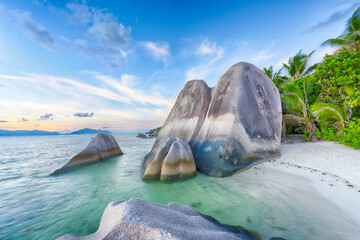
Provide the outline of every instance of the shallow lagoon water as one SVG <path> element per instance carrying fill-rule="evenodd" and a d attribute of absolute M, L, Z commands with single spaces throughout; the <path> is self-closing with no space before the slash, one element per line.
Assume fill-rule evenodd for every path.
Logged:
<path fill-rule="evenodd" d="M 144 157 L 151 149 L 154 139 L 144 139 L 136 138 L 134 134 L 113 134 L 125 154 L 115 158 L 58 176 L 48 176 L 55 170 L 63 165 L 73 156 L 84 148 L 94 135 L 35 136 L 29 137 L 0 137 L 0 239 L 54 239 L 68 233 L 72 233 L 81 236 L 87 235 L 96 231 L 99 225 L 102 213 L 108 204 L 113 201 L 137 197 L 152 202 L 164 204 L 175 202 L 192 206 L 201 213 L 210 215 L 223 223 L 242 226 L 250 230 L 255 230 L 265 239 L 275 236 L 291 239 L 336 239 L 329 225 L 325 222 L 320 222 L 318 218 L 300 208 L 288 195 L 269 184 L 257 180 L 256 175 L 240 174 L 225 178 L 212 178 L 198 173 L 197 177 L 188 181 L 171 183 L 153 182 L 145 182 L 141 180 L 140 174 L 142 161 Z"/>

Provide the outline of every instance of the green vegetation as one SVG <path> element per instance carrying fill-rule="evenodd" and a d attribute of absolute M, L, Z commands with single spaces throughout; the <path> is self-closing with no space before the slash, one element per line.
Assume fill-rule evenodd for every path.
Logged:
<path fill-rule="evenodd" d="M 285 69 L 290 77 L 291 77 L 291 81 L 293 81 L 299 78 L 308 74 L 314 70 L 315 70 L 316 66 L 316 65 L 311 66 L 307 68 L 308 60 L 314 52 L 314 51 L 307 55 L 302 53 L 301 50 L 293 57 L 289 58 L 288 63 L 289 64 L 283 64 L 283 69 Z"/>
<path fill-rule="evenodd" d="M 268 67 L 270 68 L 263 68 L 263 69 L 266 74 L 274 83 L 277 87 L 279 89 L 280 93 L 282 93 L 284 88 L 289 81 L 290 79 L 289 77 L 283 76 L 280 75 L 282 70 L 283 69 L 281 69 L 274 73 L 273 66 Z"/>
<path fill-rule="evenodd" d="M 331 39 L 326 40 L 322 45 L 323 46 L 329 45 L 332 46 L 341 46 L 339 47 L 347 46 L 351 46 L 359 50 L 360 38 L 360 7 L 359 7 L 348 20 L 346 26 L 345 31 L 339 36 L 337 38 Z"/>
<path fill-rule="evenodd" d="M 313 66 L 307 67 L 308 61 L 314 51 L 307 55 L 302 53 L 301 50 L 294 56 L 289 59 L 288 64 L 284 64 L 282 69 L 276 72 L 274 71 L 273 67 L 267 68 L 263 68 L 265 72 L 278 88 L 281 94 L 281 98 L 283 110 L 283 132 L 296 133 L 302 133 L 307 140 L 314 141 L 317 139 L 322 139 L 332 141 L 337 141 L 341 143 L 355 148 L 360 150 L 360 33 L 360 7 L 354 13 L 347 23 L 345 32 L 336 39 L 330 39 L 324 42 L 323 45 L 347 46 L 340 49 L 333 55 L 327 55 L 322 62 Z M 286 71 L 288 77 L 280 75 L 282 70 Z"/>

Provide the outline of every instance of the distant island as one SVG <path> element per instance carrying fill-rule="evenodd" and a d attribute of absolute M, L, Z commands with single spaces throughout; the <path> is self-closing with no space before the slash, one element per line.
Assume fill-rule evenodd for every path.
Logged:
<path fill-rule="evenodd" d="M 96 134 L 100 132 L 109 133 L 110 135 L 110 132 L 108 131 L 97 129 L 99 130 L 93 129 L 85 128 L 66 134 L 61 134 L 57 132 L 44 131 L 38 130 L 13 130 L 15 131 L 8 130 L 4 130 L 0 129 L 0 136 L 33 136 L 52 135 L 65 135 L 84 134 Z"/>
<path fill-rule="evenodd" d="M 69 133 L 70 135 L 77 134 L 96 134 L 100 132 L 106 133 L 110 134 L 111 132 L 105 130 L 97 129 L 99 130 L 93 129 L 86 128 L 82 129 Z"/>
<path fill-rule="evenodd" d="M 32 136 L 49 135 L 61 135 L 61 134 L 57 132 L 53 132 L 37 130 L 14 130 L 16 131 L 4 130 L 0 129 L 0 136 Z"/>

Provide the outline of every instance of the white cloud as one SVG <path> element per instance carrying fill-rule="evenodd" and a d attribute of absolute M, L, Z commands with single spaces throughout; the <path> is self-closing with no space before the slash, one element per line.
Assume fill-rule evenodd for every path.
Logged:
<path fill-rule="evenodd" d="M 144 42 L 140 42 L 140 45 L 145 48 L 146 51 L 150 54 L 151 54 L 154 59 L 160 61 L 166 62 L 168 59 L 170 55 L 170 52 L 168 43 L 164 42 L 162 43 L 158 42 L 142 41 Z"/>
<path fill-rule="evenodd" d="M 202 56 L 207 55 L 212 55 L 216 53 L 217 53 L 223 49 L 218 49 L 217 46 L 216 42 L 211 42 L 206 38 L 205 37 L 199 44 L 196 50 L 195 49 L 195 54 L 198 55 Z"/>
<path fill-rule="evenodd" d="M 274 49 L 274 45 L 271 45 L 271 46 L 257 52 L 253 52 L 255 53 L 249 58 L 249 62 L 255 65 L 259 65 L 274 59 L 274 58 L 278 56 L 278 54 Z"/>
<path fill-rule="evenodd" d="M 20 76 L 6 75 L 0 75 L 0 79 L 9 83 L 9 91 L 4 95 L 0 95 L 0 111 L 5 119 L 13 121 L 15 123 L 6 127 L 17 129 L 27 127 L 24 125 L 16 125 L 18 119 L 25 117 L 31 122 L 36 121 L 39 117 L 49 113 L 56 115 L 51 124 L 43 120 L 45 125 L 41 125 L 42 129 L 62 130 L 71 127 L 76 127 L 86 123 L 88 127 L 96 127 L 96 124 L 102 125 L 110 123 L 118 129 L 126 129 L 144 127 L 153 127 L 162 123 L 173 104 L 175 99 L 171 99 L 162 95 L 163 89 L 159 85 L 150 86 L 145 90 L 139 89 L 140 79 L 132 75 L 125 74 L 118 78 L 102 75 L 101 73 L 89 71 L 81 71 L 89 76 L 87 78 L 91 77 L 92 83 L 85 83 L 75 79 L 42 74 L 30 73 L 24 73 Z M 93 117 L 85 118 L 66 117 L 88 112 L 90 116 L 94 113 Z M 31 89 L 31 94 L 27 94 L 27 89 Z"/>
<path fill-rule="evenodd" d="M 188 69 L 185 74 L 185 81 L 196 79 L 202 79 L 208 82 L 209 85 L 215 85 L 220 77 L 233 65 L 239 62 L 248 62 L 253 64 L 260 68 L 268 64 L 273 62 L 277 57 L 280 54 L 274 50 L 274 44 L 271 44 L 265 48 L 261 49 L 258 49 L 254 47 L 247 42 L 242 40 L 238 40 L 236 41 L 232 41 L 222 46 L 217 46 L 218 51 L 216 55 L 214 56 L 209 55 L 209 56 L 205 58 L 201 58 L 199 64 L 195 67 Z"/>
<path fill-rule="evenodd" d="M 313 64 L 317 63 L 322 62 L 322 61 L 326 54 L 332 54 L 339 48 L 337 47 L 327 46 L 325 47 L 324 47 L 319 50 L 315 51 L 309 60 L 309 64 L 313 65 Z"/>
<path fill-rule="evenodd" d="M 224 54 L 224 51 L 220 51 L 216 56 L 205 62 L 201 63 L 197 66 L 190 69 L 186 71 L 186 78 L 185 80 L 187 81 L 195 79 L 205 79 L 209 76 L 212 75 L 213 71 L 211 70 L 218 61 L 218 60 L 222 58 Z"/>
<path fill-rule="evenodd" d="M 70 12 L 66 15 L 70 22 L 71 22 L 74 24 L 87 24 L 91 22 L 92 12 L 91 8 L 89 8 L 86 4 L 68 3 L 66 6 L 66 7 L 69 11 Z"/>
<path fill-rule="evenodd" d="M 94 73 L 95 78 L 100 80 L 108 86 L 108 88 L 102 88 L 76 80 L 69 78 L 65 78 L 48 75 L 32 73 L 25 73 L 25 76 L 0 75 L 0 78 L 11 80 L 25 81 L 44 86 L 47 89 L 51 89 L 64 94 L 71 94 L 75 96 L 83 97 L 85 95 L 90 95 L 128 104 L 136 104 L 134 103 L 148 104 L 161 106 L 172 107 L 174 100 L 166 98 L 158 92 L 152 92 L 148 93 L 135 87 L 135 76 L 124 74 L 119 81 L 109 76 L 106 76 L 98 73 Z"/>
<path fill-rule="evenodd" d="M 147 93 L 139 89 L 129 86 L 129 82 L 131 84 L 132 79 L 136 79 L 135 76 L 129 75 L 124 75 L 121 77 L 121 81 L 117 81 L 117 80 L 111 77 L 99 74 L 99 75 L 94 76 L 98 79 L 104 82 L 108 86 L 113 89 L 115 89 L 118 93 L 127 98 L 132 102 L 136 102 L 144 104 L 148 104 L 160 106 L 165 106 L 170 108 L 174 105 L 174 100 L 166 98 L 158 92 L 153 92 Z"/>
<path fill-rule="evenodd" d="M 98 57 L 101 61 L 113 69 L 121 66 L 121 62 L 120 59 L 124 59 L 128 54 L 127 48 L 130 42 L 131 36 L 131 28 L 119 22 L 116 16 L 115 16 L 106 9 L 101 9 L 87 5 L 86 1 L 82 1 L 81 3 L 69 3 L 66 5 L 66 9 L 61 9 L 49 4 L 49 9 L 54 12 L 55 12 L 58 17 L 66 20 L 73 25 L 80 25 L 77 29 L 78 33 L 78 38 L 68 41 L 73 43 L 73 47 L 80 55 Z"/>

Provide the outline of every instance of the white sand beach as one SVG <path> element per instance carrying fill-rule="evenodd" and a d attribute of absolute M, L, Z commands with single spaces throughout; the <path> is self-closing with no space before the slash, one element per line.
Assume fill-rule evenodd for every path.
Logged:
<path fill-rule="evenodd" d="M 267 183 L 272 187 L 280 191 L 308 214 L 312 215 L 317 218 L 320 224 L 326 223 L 335 233 L 343 239 L 358 239 L 360 236 L 360 151 L 337 143 L 321 141 L 316 143 L 308 142 L 287 144 L 282 144 L 282 157 L 276 160 L 265 162 L 260 164 L 241 174 L 252 175 L 256 175 L 260 182 Z M 324 229 L 325 232 L 331 229 Z"/>

